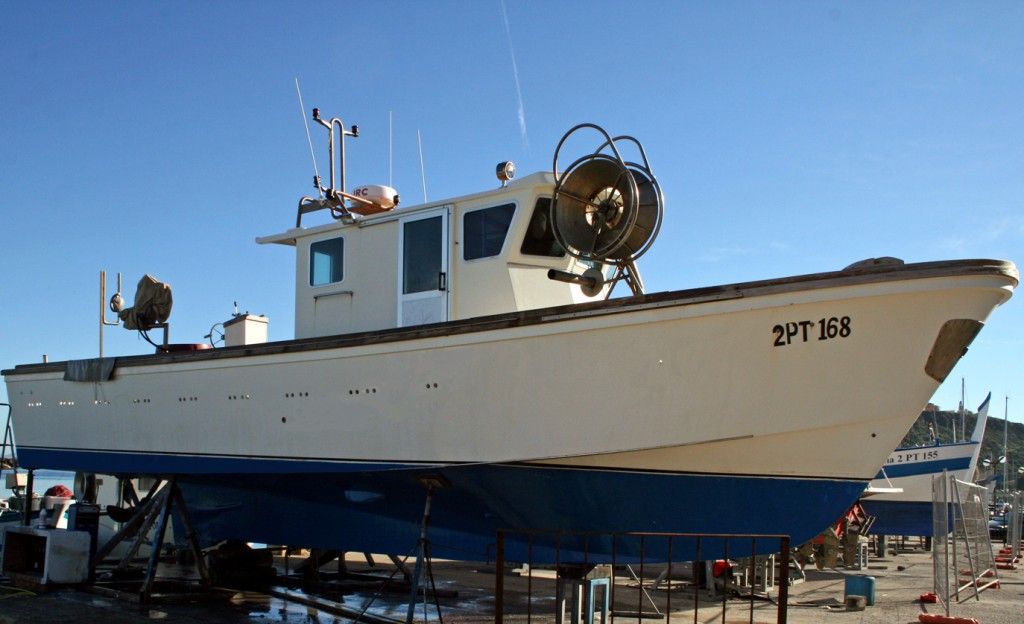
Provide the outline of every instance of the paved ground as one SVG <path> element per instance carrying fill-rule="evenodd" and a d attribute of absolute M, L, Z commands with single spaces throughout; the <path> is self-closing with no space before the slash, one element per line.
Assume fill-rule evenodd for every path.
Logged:
<path fill-rule="evenodd" d="M 204 597 L 150 606 L 143 606 L 81 591 L 66 590 L 36 595 L 9 587 L 0 587 L 0 624 L 22 623 L 33 624 L 92 622 L 107 624 L 132 624 L 161 620 L 169 624 L 269 622 L 338 623 L 353 620 L 338 613 L 339 606 L 358 611 L 372 595 L 368 587 L 349 584 L 324 590 L 314 597 L 299 590 L 279 587 L 270 593 L 218 591 Z M 932 570 L 929 554 L 918 550 L 871 561 L 869 570 L 849 574 L 867 573 L 876 577 L 876 604 L 856 613 L 827 607 L 842 604 L 846 572 L 809 570 L 805 581 L 791 587 L 788 621 L 795 624 L 830 622 L 837 624 L 913 623 L 921 612 L 941 613 L 939 605 L 921 605 L 917 597 L 932 588 Z M 726 615 L 722 617 L 722 601 L 703 591 L 698 592 L 698 610 L 694 616 L 694 590 L 684 582 L 675 582 L 672 591 L 648 589 L 652 602 L 638 592 L 635 582 L 620 581 L 615 590 L 615 622 L 654 623 L 657 619 L 636 618 L 637 609 L 653 616 L 671 606 L 670 622 L 776 622 L 777 605 L 760 597 L 751 601 L 732 597 L 726 603 Z M 441 600 L 444 620 L 451 623 L 493 623 L 494 572 L 479 564 L 437 562 L 434 571 L 438 587 L 449 594 Z M 980 600 L 970 599 L 951 607 L 951 615 L 976 618 L 983 624 L 1021 624 L 1024 620 L 1024 571 L 1008 571 L 1001 575 L 1001 588 L 982 592 Z M 528 603 L 531 619 L 546 624 L 554 621 L 553 581 L 540 570 L 532 580 L 509 574 L 505 576 L 507 622 L 526 622 Z M 368 613 L 377 618 L 405 619 L 407 595 L 399 591 L 378 598 Z M 352 562 L 350 571 L 372 571 L 364 565 Z M 427 611 L 431 621 L 437 617 L 432 607 Z M 423 621 L 422 606 L 417 609 L 417 620 Z M 526 601 L 528 584 L 534 599 Z"/>

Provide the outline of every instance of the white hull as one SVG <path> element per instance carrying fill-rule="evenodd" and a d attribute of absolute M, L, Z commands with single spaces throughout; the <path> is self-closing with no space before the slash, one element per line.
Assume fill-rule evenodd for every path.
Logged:
<path fill-rule="evenodd" d="M 973 480 L 986 427 L 988 407 L 991 393 L 978 409 L 974 430 L 969 441 L 956 443 L 938 444 L 930 446 L 898 448 L 890 454 L 878 475 L 870 484 L 866 493 L 874 501 L 920 503 L 929 503 L 933 500 L 932 489 L 932 479 L 945 473 L 967 483 Z M 895 489 L 900 491 L 887 493 L 887 489 Z"/>
<path fill-rule="evenodd" d="M 321 339 L 218 351 L 120 360 L 110 382 L 64 381 L 64 363 L 28 366 L 5 372 L 24 464 L 59 451 L 124 457 L 126 470 L 138 458 L 166 455 L 264 461 L 270 466 L 310 462 L 367 465 L 537 462 L 550 465 L 637 470 L 869 480 L 941 382 L 924 370 L 945 322 L 955 319 L 981 321 L 1009 296 L 1017 281 L 1016 269 L 1008 263 L 964 261 L 811 276 L 491 318 L 430 328 L 387 333 L 370 339 Z M 820 340 L 818 320 L 848 318 L 849 335 Z M 783 344 L 773 327 L 809 321 Z"/>
<path fill-rule="evenodd" d="M 882 471 L 884 475 L 871 481 L 869 492 L 874 488 L 896 488 L 901 492 L 883 492 L 869 495 L 872 501 L 925 502 L 929 503 L 933 500 L 932 491 L 932 479 L 936 476 L 941 476 L 944 468 L 948 475 L 968 483 L 972 480 L 976 466 L 978 444 L 971 442 L 936 446 L 898 449 L 891 455 Z M 905 476 L 889 476 L 889 472 L 895 475 L 905 474 Z"/>

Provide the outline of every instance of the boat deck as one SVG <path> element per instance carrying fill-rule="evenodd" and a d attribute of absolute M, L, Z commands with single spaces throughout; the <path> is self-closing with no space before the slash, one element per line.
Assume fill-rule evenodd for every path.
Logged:
<path fill-rule="evenodd" d="M 1007 275 L 1016 285 L 1020 274 L 1013 263 L 1004 260 L 972 259 L 905 264 L 858 262 L 842 270 L 755 281 L 656 293 L 600 301 L 515 312 L 423 325 L 338 335 L 277 341 L 254 345 L 140 355 L 111 357 L 102 378 L 81 378 L 77 381 L 101 381 L 110 377 L 113 367 L 138 366 L 291 353 L 360 346 L 489 331 L 592 316 L 597 316 L 672 306 L 686 306 L 749 297 L 779 294 L 844 285 L 879 283 L 898 280 L 969 275 Z M 5 377 L 55 372 L 68 374 L 68 361 L 20 364 L 0 372 Z"/>

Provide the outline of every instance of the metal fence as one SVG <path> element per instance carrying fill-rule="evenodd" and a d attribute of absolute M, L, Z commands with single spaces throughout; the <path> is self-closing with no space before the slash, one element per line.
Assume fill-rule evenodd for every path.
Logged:
<path fill-rule="evenodd" d="M 560 624 L 593 624 L 598 616 L 603 624 L 615 624 L 616 620 L 634 621 L 663 619 L 666 624 L 688 620 L 683 610 L 693 608 L 692 622 L 714 622 L 720 612 L 721 622 L 737 622 L 737 616 L 754 623 L 755 606 L 760 619 L 774 614 L 778 624 L 786 624 L 790 565 L 790 538 L 784 535 L 743 535 L 627 532 L 623 533 L 598 533 L 503 530 L 496 534 L 495 624 L 504 624 L 506 619 L 531 624 L 535 620 Z M 509 553 L 514 553 L 518 576 L 506 578 Z M 774 604 L 765 598 L 778 585 Z M 535 569 L 535 560 L 547 565 L 542 569 Z M 730 604 L 731 595 L 742 596 Z M 601 544 L 592 550 L 590 544 Z"/>
<path fill-rule="evenodd" d="M 1006 516 L 1006 544 L 1014 561 L 1021 555 L 1022 521 L 1021 504 L 1024 503 L 1024 494 L 1020 491 L 1015 491 L 1010 501 L 1010 508 Z"/>
<path fill-rule="evenodd" d="M 935 594 L 943 601 L 947 617 L 953 600 L 959 603 L 971 597 L 980 600 L 980 592 L 999 583 L 988 527 L 988 512 L 984 488 L 971 483 L 961 481 L 945 473 L 941 476 L 933 477 L 933 582 Z"/>

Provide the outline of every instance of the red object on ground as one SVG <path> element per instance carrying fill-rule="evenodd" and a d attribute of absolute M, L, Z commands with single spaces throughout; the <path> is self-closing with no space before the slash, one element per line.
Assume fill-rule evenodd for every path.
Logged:
<path fill-rule="evenodd" d="M 923 603 L 938 603 L 938 598 L 936 594 L 931 592 L 920 594 L 919 601 Z"/>
<path fill-rule="evenodd" d="M 976 618 L 968 618 L 948 616 L 938 614 L 920 613 L 918 619 L 923 624 L 981 624 Z"/>
<path fill-rule="evenodd" d="M 51 496 L 65 498 L 72 498 L 74 495 L 72 491 L 62 484 L 58 484 L 49 488 L 45 491 L 44 496 Z"/>
<path fill-rule="evenodd" d="M 1014 563 L 1006 562 L 1008 563 L 997 563 L 996 566 L 999 569 L 1016 570 L 1018 566 Z"/>
<path fill-rule="evenodd" d="M 712 569 L 712 573 L 714 577 L 721 577 L 729 571 L 730 571 L 732 566 L 731 563 L 723 560 L 716 560 L 713 565 Z"/>
<path fill-rule="evenodd" d="M 996 574 L 990 569 L 988 569 L 983 572 L 980 575 L 981 578 L 990 577 L 994 576 Z M 972 573 L 971 570 L 961 570 L 959 575 L 965 575 L 969 578 Z M 970 582 L 969 579 L 963 582 Z"/>

